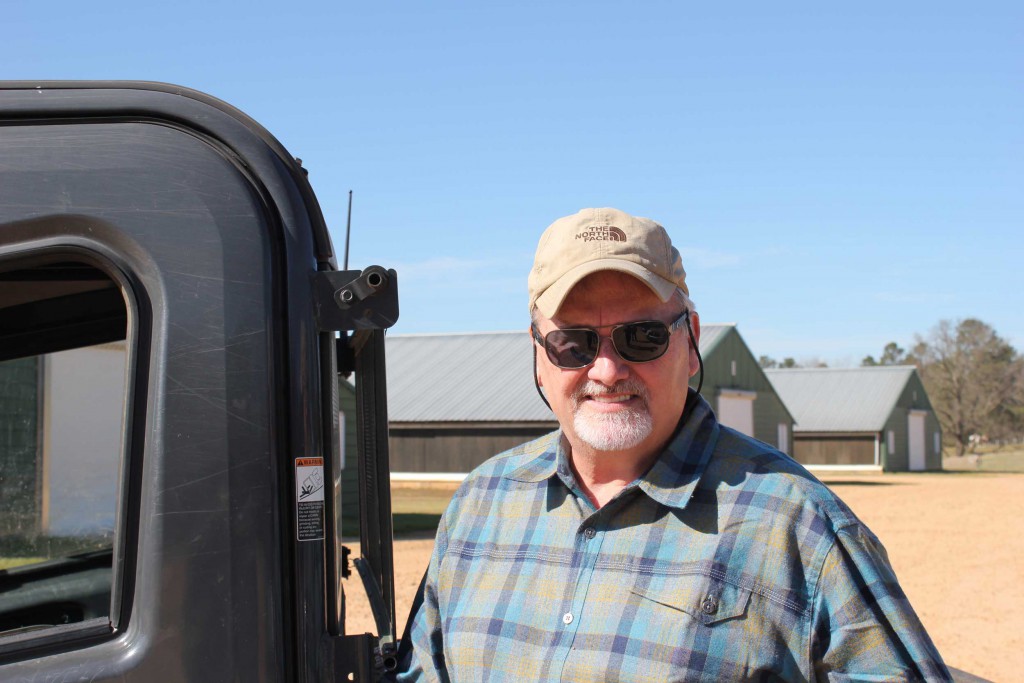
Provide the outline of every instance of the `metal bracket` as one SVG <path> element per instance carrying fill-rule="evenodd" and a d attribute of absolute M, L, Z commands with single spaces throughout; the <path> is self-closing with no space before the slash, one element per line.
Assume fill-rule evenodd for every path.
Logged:
<path fill-rule="evenodd" d="M 380 666 L 376 642 L 370 633 L 336 637 L 325 637 L 322 644 L 326 651 L 326 660 L 333 663 L 333 676 L 323 679 L 342 682 L 353 681 L 359 683 L 372 683 L 382 680 L 383 672 Z"/>
<path fill-rule="evenodd" d="M 350 561 L 351 549 L 346 546 L 340 546 L 339 570 L 342 578 L 346 578 L 350 577 L 351 573 Z"/>
<path fill-rule="evenodd" d="M 378 632 L 376 655 L 380 658 L 378 664 L 381 669 L 387 673 L 395 671 L 397 664 L 397 645 L 394 635 L 391 631 L 391 619 L 379 586 L 373 575 L 373 571 L 368 562 L 363 558 L 357 558 L 354 563 L 364 586 Z"/>
<path fill-rule="evenodd" d="M 317 325 L 321 331 L 353 331 L 390 328 L 397 321 L 399 314 L 396 270 L 374 265 L 360 271 L 319 271 L 314 274 L 313 292 Z"/>

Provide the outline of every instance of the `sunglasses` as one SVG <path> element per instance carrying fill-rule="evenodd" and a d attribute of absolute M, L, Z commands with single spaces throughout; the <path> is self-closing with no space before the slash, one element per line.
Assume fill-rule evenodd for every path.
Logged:
<path fill-rule="evenodd" d="M 661 357 L 668 349 L 671 333 L 677 329 L 688 317 L 688 311 L 684 310 L 678 318 L 669 324 L 656 320 L 638 321 L 612 326 L 610 337 L 614 349 L 623 360 L 633 363 L 646 363 Z M 535 326 L 530 326 L 534 340 L 545 349 L 548 359 L 556 366 L 563 369 L 580 369 L 592 364 L 600 353 L 601 335 L 593 328 L 575 328 L 555 329 L 542 337 Z"/>

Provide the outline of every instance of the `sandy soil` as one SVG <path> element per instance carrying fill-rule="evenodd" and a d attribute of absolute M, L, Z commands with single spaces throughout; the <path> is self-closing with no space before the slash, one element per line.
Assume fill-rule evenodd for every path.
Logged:
<path fill-rule="evenodd" d="M 422 538 L 404 538 L 395 540 L 395 588 L 397 625 L 398 637 L 402 635 L 411 604 L 427 566 L 433 547 L 433 536 L 424 534 Z M 377 632 L 365 594 L 357 574 L 353 568 L 351 576 L 342 582 L 346 598 L 346 632 L 351 633 Z M 358 541 L 348 545 L 358 552 Z"/>
<path fill-rule="evenodd" d="M 823 477 L 883 541 L 901 583 L 945 660 L 951 666 L 994 681 L 1024 681 L 1024 475 L 964 474 L 900 474 L 852 476 L 834 475 Z M 396 540 L 396 592 L 400 634 L 404 626 L 405 618 L 432 549 L 431 539 Z M 361 589 L 349 580 L 346 592 L 348 596 L 349 632 L 375 631 Z"/>

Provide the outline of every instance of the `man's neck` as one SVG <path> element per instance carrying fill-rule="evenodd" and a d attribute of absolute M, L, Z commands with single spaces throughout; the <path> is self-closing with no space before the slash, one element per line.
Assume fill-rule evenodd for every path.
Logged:
<path fill-rule="evenodd" d="M 585 444 L 573 444 L 567 440 L 568 458 L 574 472 L 578 484 L 582 491 L 597 508 L 601 508 L 627 486 L 645 473 L 657 458 L 662 448 L 640 447 L 627 451 L 598 451 Z"/>

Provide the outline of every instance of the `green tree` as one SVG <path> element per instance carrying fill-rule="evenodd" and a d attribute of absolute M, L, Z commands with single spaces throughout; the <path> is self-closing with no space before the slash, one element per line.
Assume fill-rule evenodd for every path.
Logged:
<path fill-rule="evenodd" d="M 862 367 L 882 366 L 905 365 L 916 364 L 917 360 L 913 353 L 908 353 L 895 342 L 890 342 L 884 348 L 880 358 L 876 361 L 874 357 L 870 355 L 866 356 L 861 362 Z"/>
<path fill-rule="evenodd" d="M 781 362 L 763 354 L 758 361 L 761 367 L 766 369 L 775 368 L 789 369 L 806 367 L 817 368 L 823 368 L 828 367 L 826 363 L 818 358 L 812 358 L 803 360 L 803 362 L 798 362 L 792 357 L 785 357 Z"/>
<path fill-rule="evenodd" d="M 1024 364 L 1014 348 L 997 334 L 992 327 L 977 319 L 965 319 L 957 322 L 941 320 L 926 338 L 918 337 L 914 352 L 917 357 L 922 378 L 947 440 L 955 444 L 957 456 L 966 453 L 972 433 L 996 433 L 1019 427 L 1021 398 L 1024 387 Z"/>

